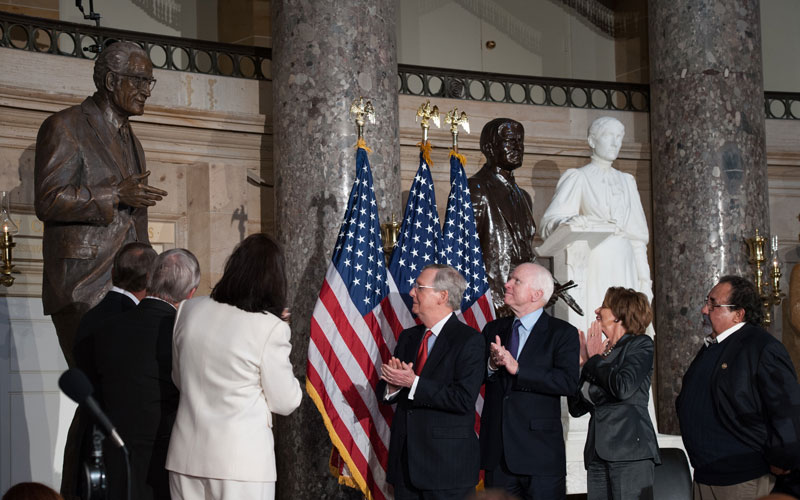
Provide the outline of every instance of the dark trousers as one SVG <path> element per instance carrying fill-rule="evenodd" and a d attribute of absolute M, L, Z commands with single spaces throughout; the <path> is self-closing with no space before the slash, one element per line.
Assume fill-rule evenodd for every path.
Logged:
<path fill-rule="evenodd" d="M 66 500 L 77 499 L 79 474 L 82 469 L 81 462 L 81 444 L 88 425 L 89 416 L 82 415 L 82 410 L 78 409 L 68 432 L 65 446 L 62 473 L 62 479 L 60 493 Z M 81 318 L 88 309 L 88 305 L 74 303 L 51 315 L 62 352 L 70 368 L 76 367 L 73 353 L 76 335 Z"/>
<path fill-rule="evenodd" d="M 413 486 L 410 479 L 410 474 L 408 466 L 408 456 L 407 449 L 404 445 L 401 457 L 402 465 L 402 472 L 399 479 L 394 484 L 394 500 L 463 500 L 475 491 L 475 487 L 445 489 L 437 490 L 422 490 Z"/>
<path fill-rule="evenodd" d="M 566 476 L 534 476 L 513 474 L 508 468 L 503 458 L 498 466 L 493 469 L 485 471 L 485 484 L 487 489 L 502 489 L 509 493 L 518 497 L 522 500 L 564 500 L 566 496 Z"/>
<path fill-rule="evenodd" d="M 616 462 L 607 462 L 595 456 L 594 460 L 587 466 L 587 500 L 653 500 L 654 463 L 651 459 L 634 461 Z"/>

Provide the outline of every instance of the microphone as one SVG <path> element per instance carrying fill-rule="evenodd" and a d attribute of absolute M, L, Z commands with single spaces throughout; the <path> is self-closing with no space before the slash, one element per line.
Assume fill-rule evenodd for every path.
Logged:
<path fill-rule="evenodd" d="M 96 400 L 92 397 L 93 389 L 92 384 L 84 373 L 80 370 L 76 368 L 71 368 L 61 375 L 58 383 L 61 390 L 74 401 L 79 404 L 85 404 L 108 434 L 112 439 L 115 445 L 120 448 L 125 448 L 125 444 L 108 417 L 99 406 Z"/>

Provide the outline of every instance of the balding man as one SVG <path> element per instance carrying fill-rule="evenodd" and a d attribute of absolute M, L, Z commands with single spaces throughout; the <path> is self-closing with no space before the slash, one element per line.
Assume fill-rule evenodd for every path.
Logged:
<path fill-rule="evenodd" d="M 435 264 L 424 267 L 410 292 L 413 302 L 412 311 L 423 324 L 401 331 L 394 355 L 382 368 L 382 382 L 378 389 L 387 404 L 398 403 L 392 424 L 387 479 L 394 487 L 395 500 L 463 500 L 479 481 L 479 443 L 474 428 L 475 405 L 485 369 L 484 344 L 479 332 L 459 321 L 454 312 L 459 310 L 466 282 L 459 272 L 450 266 Z"/>
<path fill-rule="evenodd" d="M 575 327 L 544 312 L 544 308 L 553 293 L 554 283 L 551 274 L 544 267 L 531 263 L 524 263 L 515 268 L 505 286 L 504 302 L 514 313 L 513 317 L 502 318 L 489 323 L 484 328 L 487 361 L 482 368 L 486 378 L 485 400 L 481 420 L 481 465 L 486 471 L 485 480 L 487 488 L 501 488 L 523 499 L 545 500 L 566 498 L 566 460 L 562 431 L 560 397 L 575 394 L 579 378 L 579 337 Z"/>

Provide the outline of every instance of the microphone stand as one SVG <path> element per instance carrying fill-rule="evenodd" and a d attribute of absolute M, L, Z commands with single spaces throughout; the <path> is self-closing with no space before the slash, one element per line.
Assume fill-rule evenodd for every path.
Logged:
<path fill-rule="evenodd" d="M 126 470 L 126 500 L 132 500 L 132 477 L 131 479 L 132 472 L 130 462 L 130 456 L 129 451 L 126 446 L 122 446 L 121 449 L 123 453 L 125 462 Z"/>

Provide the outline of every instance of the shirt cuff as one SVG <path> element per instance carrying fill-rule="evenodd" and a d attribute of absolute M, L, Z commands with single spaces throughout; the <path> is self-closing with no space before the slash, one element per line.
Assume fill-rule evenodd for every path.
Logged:
<path fill-rule="evenodd" d="M 487 372 L 488 376 L 491 376 L 499 370 L 497 369 L 493 369 L 491 366 L 491 360 L 487 360 Z"/>
<path fill-rule="evenodd" d="M 390 399 L 394 397 L 401 392 L 402 388 L 398 390 L 391 393 L 388 392 L 388 386 L 387 388 L 384 397 L 384 401 L 389 401 Z"/>
<path fill-rule="evenodd" d="M 413 382 L 409 392 L 408 397 L 409 401 L 414 399 L 415 392 L 420 378 L 419 376 L 415 376 L 414 382 Z"/>

